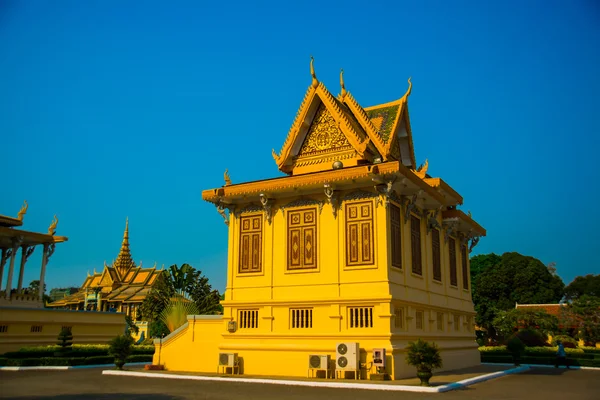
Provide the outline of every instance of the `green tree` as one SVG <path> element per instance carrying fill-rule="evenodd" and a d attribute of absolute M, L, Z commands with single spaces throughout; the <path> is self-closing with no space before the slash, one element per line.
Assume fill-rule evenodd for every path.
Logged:
<path fill-rule="evenodd" d="M 493 321 L 492 325 L 498 333 L 504 337 L 509 337 L 516 329 L 534 329 L 539 331 L 546 335 L 554 335 L 558 330 L 559 321 L 557 317 L 548 313 L 543 310 L 526 310 L 513 308 L 507 311 L 498 311 L 496 316 Z"/>
<path fill-rule="evenodd" d="M 489 335 L 493 338 L 496 334 L 493 324 L 494 319 L 500 311 L 505 311 L 515 308 L 515 303 L 531 304 L 557 303 L 563 296 L 564 284 L 559 276 L 552 274 L 542 262 L 534 257 L 524 256 L 515 252 L 503 254 L 499 260 L 493 254 L 489 254 L 485 264 L 480 260 L 476 262 L 476 267 L 480 269 L 473 284 L 473 300 L 477 314 L 476 321 L 478 325 L 488 330 Z"/>
<path fill-rule="evenodd" d="M 115 365 L 116 365 L 117 369 L 122 370 L 125 364 L 127 359 L 132 353 L 133 339 L 130 335 L 120 335 L 111 340 L 109 344 L 109 348 L 108 352 L 109 356 L 113 356 Z"/>
<path fill-rule="evenodd" d="M 571 303 L 568 308 L 574 317 L 572 320 L 578 328 L 578 337 L 584 341 L 588 345 L 592 346 L 599 342 L 600 342 L 600 297 L 596 297 L 587 295 L 583 295 Z"/>
<path fill-rule="evenodd" d="M 565 298 L 568 300 L 573 300 L 585 295 L 597 297 L 600 297 L 600 274 L 596 275 L 589 274 L 584 276 L 577 276 L 565 289 Z"/>
<path fill-rule="evenodd" d="M 472 290 L 474 290 L 474 286 L 476 282 L 479 275 L 490 268 L 495 266 L 500 263 L 501 257 L 493 253 L 488 254 L 481 254 L 470 258 L 470 273 L 472 285 Z"/>
<path fill-rule="evenodd" d="M 171 266 L 161 274 L 158 281 L 145 299 L 140 308 L 142 318 L 154 325 L 152 331 L 164 332 L 165 324 L 157 324 L 156 322 L 161 320 L 161 315 L 173 298 L 185 298 L 191 300 L 194 304 L 199 314 L 207 315 L 216 314 L 223 310 L 219 302 L 220 297 L 218 291 L 212 289 L 207 277 L 203 275 L 201 271 L 194 268 L 188 264 L 184 264 L 180 267 L 173 265 Z"/>

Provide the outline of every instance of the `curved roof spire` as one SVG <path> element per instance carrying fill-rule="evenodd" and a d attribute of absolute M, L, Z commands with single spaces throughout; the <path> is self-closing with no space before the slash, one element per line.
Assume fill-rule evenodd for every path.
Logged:
<path fill-rule="evenodd" d="M 127 273 L 135 264 L 133 260 L 130 252 L 129 243 L 128 218 L 126 220 L 126 225 L 123 238 L 122 245 L 116 260 L 114 261 L 113 266 L 117 272 L 120 278 L 123 279 Z"/>
<path fill-rule="evenodd" d="M 311 84 L 313 88 L 317 88 L 319 83 L 317 79 L 314 67 L 314 59 L 312 55 L 310 56 L 311 60 L 310 65 L 310 70 L 312 78 L 312 84 Z"/>
<path fill-rule="evenodd" d="M 342 101 L 345 96 L 346 96 L 347 92 L 345 88 L 344 80 L 343 78 L 344 70 L 342 69 L 341 68 L 340 77 L 341 92 L 340 94 Z"/>
<path fill-rule="evenodd" d="M 408 87 L 407 91 L 402 98 L 403 100 L 407 99 L 410 95 L 412 91 L 412 86 L 411 77 L 409 77 L 408 80 L 409 87 Z"/>

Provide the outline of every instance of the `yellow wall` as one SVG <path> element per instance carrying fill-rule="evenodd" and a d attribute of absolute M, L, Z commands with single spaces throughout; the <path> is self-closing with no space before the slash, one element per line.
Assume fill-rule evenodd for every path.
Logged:
<path fill-rule="evenodd" d="M 93 344 L 106 343 L 116 336 L 124 334 L 125 328 L 125 321 L 124 314 L 117 313 L 90 312 L 46 309 L 2 308 L 0 310 L 0 327 L 7 327 L 6 332 L 0 332 L 0 354 L 10 351 L 15 351 L 28 346 L 52 345 L 57 344 L 57 338 L 63 326 L 72 326 L 73 344 Z M 41 332 L 36 328 L 41 326 Z"/>
<path fill-rule="evenodd" d="M 389 210 L 380 197 L 342 201 L 335 219 L 330 204 L 324 203 L 325 196 L 314 195 L 312 199 L 324 202 L 323 206 L 306 204 L 296 207 L 289 206 L 296 198 L 288 198 L 275 203 L 275 212 L 269 225 L 261 210 L 230 214 L 228 238 L 229 244 L 227 282 L 222 319 L 188 320 L 188 325 L 157 343 L 154 362 L 158 363 L 159 345 L 162 350 L 161 362 L 169 370 L 216 372 L 219 352 L 237 352 L 243 361 L 242 373 L 257 375 L 306 376 L 308 371 L 308 356 L 312 354 L 329 354 L 334 360 L 336 345 L 341 342 L 358 342 L 361 349 L 361 361 L 371 363 L 373 348 L 386 348 L 389 362 L 387 372 L 395 379 L 415 375 L 415 368 L 406 366 L 404 349 L 408 343 L 420 337 L 437 343 L 441 347 L 445 370 L 480 364 L 473 324 L 475 314 L 470 289 L 463 289 L 461 254 L 457 240 L 457 287 L 450 286 L 448 243 L 440 231 L 442 283 L 434 282 L 431 237 L 428 233 L 425 221 L 421 220 L 422 277 L 411 273 L 410 221 L 404 223 L 404 206 L 401 215 L 402 269 L 392 267 Z M 317 206 L 317 269 L 288 271 L 287 216 L 291 210 Z M 366 201 L 372 203 L 375 261 L 373 265 L 346 266 L 346 204 Z M 240 243 L 240 217 L 251 215 L 263 215 L 262 244 L 262 271 L 254 273 L 239 273 Z M 351 328 L 348 310 L 352 307 L 373 307 L 373 327 Z M 312 328 L 292 328 L 291 323 L 291 309 L 312 309 Z M 241 325 L 240 310 L 258 310 L 258 326 L 244 329 Z M 239 325 L 236 332 L 227 332 L 228 321 L 234 321 Z M 402 309 L 401 321 L 396 321 L 395 310 Z M 422 315 L 422 325 L 417 328 L 417 318 Z M 439 325 L 437 320 L 439 313 L 443 319 Z"/>

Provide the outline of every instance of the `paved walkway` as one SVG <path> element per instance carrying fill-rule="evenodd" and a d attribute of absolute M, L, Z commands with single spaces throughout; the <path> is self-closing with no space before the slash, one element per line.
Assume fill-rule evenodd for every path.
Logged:
<path fill-rule="evenodd" d="M 100 369 L 89 370 L 0 372 L 0 399 L 26 400 L 188 400 L 195 399 L 226 400 L 249 399 L 272 400 L 349 400 L 355 400 L 441 399 L 503 399 L 529 399 L 562 400 L 569 398 L 580 400 L 598 400 L 600 391 L 600 372 L 587 370 L 573 370 L 546 368 L 535 368 L 523 373 L 508 376 L 473 385 L 461 390 L 438 394 L 375 391 L 285 386 L 229 382 L 176 381 L 165 379 L 137 378 L 121 376 L 103 376 Z"/>

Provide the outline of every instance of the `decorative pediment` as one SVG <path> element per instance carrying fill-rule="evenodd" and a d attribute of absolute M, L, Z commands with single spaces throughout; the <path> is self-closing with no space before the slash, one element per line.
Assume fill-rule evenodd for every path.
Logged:
<path fill-rule="evenodd" d="M 104 286 L 102 287 L 108 286 L 112 286 L 114 282 L 114 281 L 111 276 L 111 275 L 106 267 L 105 267 L 100 280 L 99 286 Z"/>
<path fill-rule="evenodd" d="M 353 149 L 346 137 L 340 129 L 333 116 L 322 103 L 317 111 L 299 152 L 298 156 L 303 156 L 317 154 L 324 151 L 347 150 Z"/>

